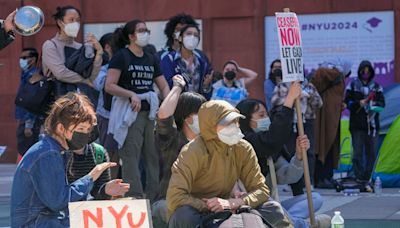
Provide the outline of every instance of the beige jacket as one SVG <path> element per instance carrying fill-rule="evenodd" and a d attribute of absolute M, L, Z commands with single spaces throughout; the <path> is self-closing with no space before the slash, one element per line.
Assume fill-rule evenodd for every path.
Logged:
<path fill-rule="evenodd" d="M 178 208 L 184 205 L 189 205 L 202 212 L 207 211 L 207 206 L 201 199 L 216 197 L 230 199 L 230 193 L 236 181 L 240 179 L 243 183 L 248 193 L 243 199 L 246 204 L 254 208 L 262 204 L 268 200 L 269 196 L 269 190 L 265 183 L 265 179 L 260 170 L 255 152 L 250 144 L 246 140 L 241 140 L 237 145 L 229 146 L 218 139 L 216 128 L 218 122 L 231 112 L 239 112 L 225 101 L 216 100 L 204 103 L 198 112 L 201 135 L 183 147 L 177 159 L 174 163 L 171 169 L 172 173 L 167 193 L 168 218 Z"/>

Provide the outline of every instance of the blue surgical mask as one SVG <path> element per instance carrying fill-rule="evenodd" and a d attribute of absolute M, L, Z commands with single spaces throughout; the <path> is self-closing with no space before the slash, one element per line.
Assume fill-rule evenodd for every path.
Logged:
<path fill-rule="evenodd" d="M 193 131 L 192 132 L 196 134 L 196 135 L 200 134 L 200 130 L 199 126 L 198 115 L 194 115 L 192 116 L 193 120 L 193 123 L 191 124 L 188 123 L 189 128 Z"/>
<path fill-rule="evenodd" d="M 29 60 L 25 59 L 20 58 L 19 62 L 20 68 L 24 71 L 26 71 L 27 70 L 29 66 L 28 65 L 28 61 Z"/>
<path fill-rule="evenodd" d="M 257 123 L 257 127 L 253 130 L 256 132 L 266 131 L 269 130 L 269 129 L 271 122 L 269 117 L 265 117 L 267 118 L 263 118 L 256 121 Z"/>

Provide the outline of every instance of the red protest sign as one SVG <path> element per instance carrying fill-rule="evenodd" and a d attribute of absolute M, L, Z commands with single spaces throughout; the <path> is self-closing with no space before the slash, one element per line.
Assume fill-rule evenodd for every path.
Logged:
<path fill-rule="evenodd" d="M 145 228 L 152 227 L 150 208 L 149 204 L 147 200 L 106 200 L 102 201 L 84 201 L 69 203 L 70 221 L 70 228 L 89 228 L 93 227 L 122 228 L 126 227 L 131 228 Z"/>
<path fill-rule="evenodd" d="M 279 41 L 280 52 L 280 56 L 282 67 L 283 82 L 289 82 L 298 80 L 302 81 L 304 80 L 303 63 L 303 58 L 302 60 L 303 53 L 299 22 L 295 13 L 276 13 L 276 22 Z"/>

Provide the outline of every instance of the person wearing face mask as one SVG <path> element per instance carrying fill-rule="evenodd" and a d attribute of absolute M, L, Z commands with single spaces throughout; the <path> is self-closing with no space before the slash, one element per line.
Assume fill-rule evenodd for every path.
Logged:
<path fill-rule="evenodd" d="M 199 126 L 198 116 L 197 114 L 200 107 L 206 100 L 202 95 L 192 92 L 186 92 L 182 93 L 185 86 L 185 82 L 182 76 L 178 75 L 173 77 L 174 85 L 171 91 L 161 105 L 157 117 L 157 121 L 155 135 L 156 146 L 160 152 L 162 165 L 161 180 L 155 203 L 153 203 L 152 208 L 153 223 L 155 227 L 166 227 L 168 222 L 166 218 L 167 214 L 166 201 L 166 194 L 171 175 L 171 167 L 174 161 L 176 160 L 181 149 L 184 145 L 198 136 L 200 131 Z"/>
<path fill-rule="evenodd" d="M 76 135 L 78 137 L 72 139 L 73 141 L 70 148 L 72 152 L 66 166 L 68 182 L 71 183 L 83 177 L 99 164 L 110 161 L 108 153 L 103 146 L 93 142 L 99 137 L 99 130 L 96 124 L 90 134 L 84 134 L 80 133 Z M 110 169 L 106 169 L 95 182 L 94 180 L 93 188 L 90 193 L 95 200 L 107 200 L 114 196 L 116 197 L 124 195 L 129 189 L 129 184 L 122 183 L 122 179 L 115 179 L 111 180 Z"/>
<path fill-rule="evenodd" d="M 123 27 L 116 29 L 113 35 L 114 44 L 117 50 L 110 61 L 105 84 L 105 91 L 114 96 L 110 113 L 109 126 L 109 132 L 114 134 L 113 137 L 118 143 L 119 148 L 118 153 L 122 161 L 122 176 L 124 181 L 130 184 L 131 188 L 127 195 L 138 198 L 145 198 L 140 176 L 139 164 L 143 155 L 145 174 L 146 172 L 146 197 L 152 201 L 154 200 L 159 184 L 159 155 L 155 147 L 154 134 L 155 117 L 159 104 L 158 97 L 153 88 L 154 81 L 161 92 L 163 98 L 167 97 L 170 90 L 166 81 L 159 68 L 158 62 L 152 55 L 142 50 L 148 44 L 150 36 L 150 32 L 143 21 L 137 20 L 128 21 Z M 118 111 L 117 101 L 124 109 Z M 121 123 L 120 119 L 131 124 Z M 125 134 L 118 134 L 122 129 Z"/>
<path fill-rule="evenodd" d="M 200 108 L 198 113 L 200 129 L 200 136 L 185 145 L 171 168 L 172 174 L 167 192 L 167 203 L 169 222 L 169 227 L 179 228 L 184 227 L 196 227 L 206 215 L 227 210 L 235 210 L 244 205 L 254 208 L 274 227 L 291 227 L 291 222 L 279 203 L 269 200 L 269 190 L 265 183 L 265 179 L 261 172 L 253 147 L 246 141 L 242 139 L 243 135 L 238 124 L 238 119 L 244 117 L 229 102 L 218 100 L 205 102 Z M 236 198 L 231 197 L 231 192 L 237 180 L 242 181 L 248 193 Z"/>
<path fill-rule="evenodd" d="M 281 74 L 279 80 L 278 72 L 275 72 L 275 70 L 281 70 L 281 63 L 280 59 L 275 59 L 270 65 L 270 69 L 269 73 L 264 81 L 264 93 L 266 102 L 267 110 L 270 111 L 271 111 L 272 107 L 271 99 L 272 99 L 276 85 L 281 82 Z"/>
<path fill-rule="evenodd" d="M 360 63 L 357 73 L 358 73 L 358 77 L 348 84 L 346 90 L 345 101 L 350 112 L 350 131 L 352 136 L 353 152 L 352 160 L 354 173 L 357 180 L 364 182 L 367 184 L 370 179 L 376 157 L 375 153 L 380 126 L 379 113 L 385 106 L 385 100 L 382 86 L 373 80 L 375 75 L 371 62 L 365 60 Z M 363 159 L 365 155 L 365 160 Z"/>
<path fill-rule="evenodd" d="M 244 133 L 246 139 L 252 144 L 255 149 L 262 172 L 266 177 L 266 182 L 271 191 L 272 196 L 278 195 L 277 186 L 274 186 L 271 178 L 272 173 L 269 172 L 272 167 L 268 167 L 267 158 L 271 157 L 273 162 L 276 175 L 277 184 L 292 184 L 298 182 L 303 176 L 303 166 L 301 149 L 309 150 L 310 144 L 307 135 L 297 137 L 295 154 L 291 155 L 283 143 L 288 140 L 289 133 L 286 129 L 290 129 L 292 120 L 289 111 L 286 107 L 274 113 L 274 118 L 272 118 L 272 123 L 265 106 L 264 102 L 254 99 L 247 99 L 240 102 L 236 107 L 246 118 L 239 120 L 241 129 Z M 308 227 L 311 225 L 305 220 L 309 217 L 308 210 L 307 198 L 305 194 L 301 194 L 281 202 L 282 206 L 287 210 L 296 227 Z M 312 192 L 314 210 L 317 211 L 322 207 L 322 198 L 318 193 Z M 324 224 L 330 224 L 330 217 L 325 215 L 316 217 L 316 222 L 321 225 L 316 227 L 325 227 Z M 281 143 L 281 148 L 277 154 L 274 149 L 274 144 Z M 264 141 L 258 140 L 259 139 L 264 139 Z"/>
<path fill-rule="evenodd" d="M 180 48 L 177 50 L 172 50 L 166 56 L 161 58 L 160 67 L 171 89 L 173 85 L 173 81 L 172 79 L 174 75 L 178 74 L 183 76 L 186 82 L 185 91 L 194 92 L 201 94 L 207 99 L 210 99 L 212 90 L 212 68 L 207 57 L 200 54 L 195 50 L 200 41 L 200 30 L 196 24 L 188 24 L 182 28 L 179 35 Z"/>
<path fill-rule="evenodd" d="M 17 142 L 18 152 L 22 157 L 30 147 L 38 141 L 40 132 L 40 128 L 43 121 L 43 117 L 35 114 L 28 111 L 22 107 L 16 105 L 15 112 L 15 117 L 18 122 L 18 126 L 16 135 L 17 137 Z M 22 90 L 29 81 L 34 74 L 40 74 L 40 69 L 36 67 L 37 63 L 39 54 L 35 48 L 24 48 L 20 56 L 19 63 L 21 69 L 21 73 L 20 82 L 18 90 Z"/>
<path fill-rule="evenodd" d="M 97 165 L 86 175 L 71 183 L 68 182 L 66 165 L 68 160 L 68 155 L 67 150 L 76 150 L 89 143 L 91 130 L 96 123 L 96 116 L 93 108 L 90 102 L 86 96 L 75 93 L 69 93 L 55 101 L 44 124 L 46 135 L 37 143 L 30 148 L 17 166 L 13 182 L 11 196 L 11 227 L 69 227 L 69 220 L 68 203 L 71 202 L 87 200 L 94 183 L 107 168 L 117 165 L 115 163 L 105 162 Z"/>
<path fill-rule="evenodd" d="M 103 55 L 103 49 L 93 34 L 88 34 L 84 41 L 88 43 L 92 44 L 95 50 L 95 55 L 93 63 L 93 67 L 89 78 L 86 79 L 81 75 L 67 68 L 65 65 L 67 54 L 80 48 L 81 48 L 82 44 L 75 41 L 78 35 L 80 28 L 80 22 L 81 14 L 79 10 L 72 6 L 65 6 L 61 7 L 57 7 L 57 10 L 53 17 L 59 30 L 55 37 L 44 42 L 42 49 L 42 62 L 44 75 L 54 78 L 56 83 L 55 90 L 56 96 L 61 96 L 68 92 L 83 91 L 92 99 L 92 103 L 97 103 L 97 100 L 93 100 L 92 97 L 94 97 L 90 88 L 93 87 L 93 83 L 99 72 L 102 63 Z"/>
<path fill-rule="evenodd" d="M 239 66 L 237 62 L 233 60 L 225 62 L 223 69 L 223 78 L 212 85 L 213 89 L 211 100 L 224 100 L 230 103 L 231 105 L 236 106 L 239 102 L 247 97 L 248 93 L 245 86 L 252 82 L 257 77 L 257 73 L 249 69 Z M 238 78 L 237 74 L 242 74 L 244 77 L 240 79 Z"/>

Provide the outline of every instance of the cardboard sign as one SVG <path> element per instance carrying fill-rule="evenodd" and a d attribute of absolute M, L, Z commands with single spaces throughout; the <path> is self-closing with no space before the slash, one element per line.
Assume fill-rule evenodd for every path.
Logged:
<path fill-rule="evenodd" d="M 299 22 L 295 13 L 275 13 L 276 17 L 277 30 L 279 39 L 280 55 L 281 62 L 282 68 L 283 82 L 289 82 L 298 80 L 303 81 L 304 79 L 304 73 L 302 53 L 303 53 Z"/>
<path fill-rule="evenodd" d="M 95 228 L 99 227 L 110 228 L 152 228 L 151 213 L 150 205 L 148 200 L 106 200 L 102 201 L 82 201 L 69 203 L 70 221 L 70 228 Z"/>

